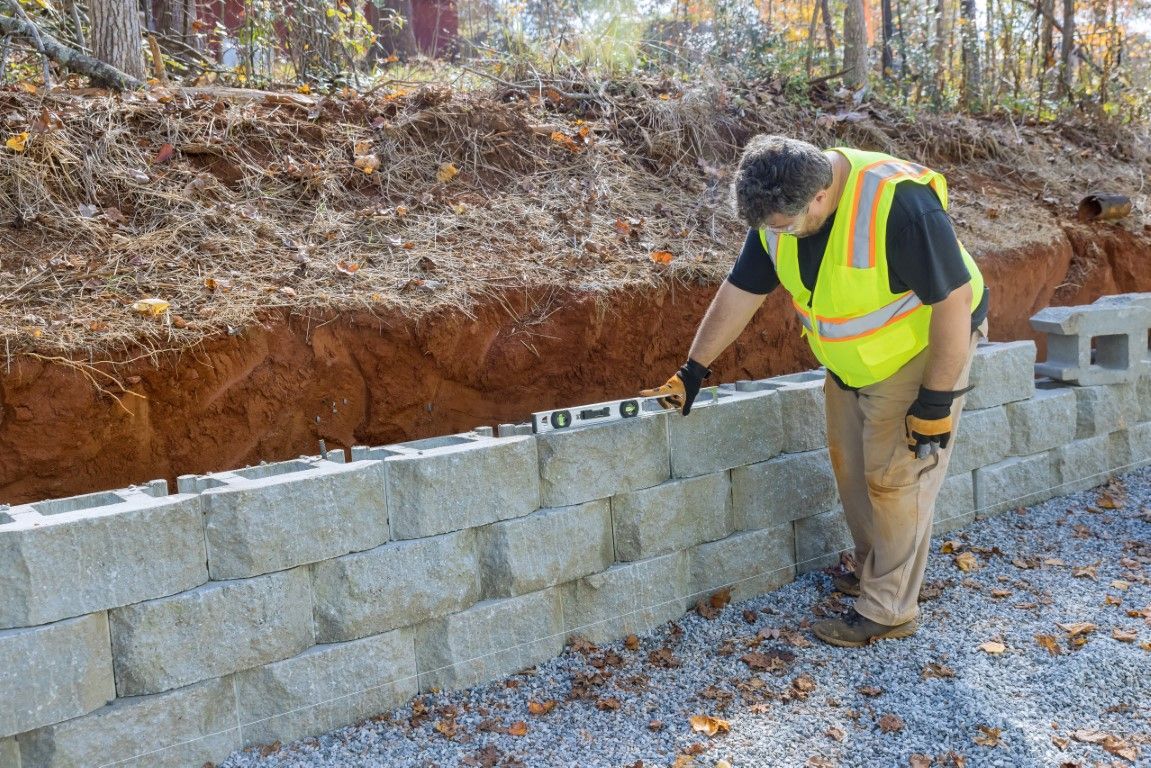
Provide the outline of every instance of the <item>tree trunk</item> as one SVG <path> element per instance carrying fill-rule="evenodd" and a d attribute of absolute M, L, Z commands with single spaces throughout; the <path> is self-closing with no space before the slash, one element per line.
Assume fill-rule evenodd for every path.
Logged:
<path fill-rule="evenodd" d="M 137 80 L 144 80 L 146 76 L 144 65 L 142 33 L 138 7 L 135 0 L 91 0 L 90 7 L 92 34 L 92 49 L 95 57 Z"/>
<path fill-rule="evenodd" d="M 1069 98 L 1073 92 L 1075 76 L 1073 61 L 1075 25 L 1075 0 L 1063 0 L 1063 25 L 1061 35 L 1060 75 L 1059 84 L 1059 95 Z"/>
<path fill-rule="evenodd" d="M 827 66 L 829 71 L 835 71 L 835 53 L 836 49 L 834 39 L 834 31 L 829 6 L 829 0 L 820 0 L 821 11 L 828 53 L 828 61 Z"/>
<path fill-rule="evenodd" d="M 847 0 L 844 13 L 844 80 L 846 86 L 856 91 L 866 88 L 868 82 L 867 43 L 864 0 Z"/>
<path fill-rule="evenodd" d="M 947 52 L 945 42 L 948 36 L 947 25 L 948 20 L 945 0 L 937 0 L 934 12 L 935 34 L 932 52 L 933 71 L 931 81 L 931 94 L 933 105 L 937 107 L 941 106 L 944 99 Z"/>
<path fill-rule="evenodd" d="M 1041 0 L 1040 33 L 1041 48 L 1040 53 L 1040 64 L 1036 74 L 1039 90 L 1040 103 L 1047 92 L 1046 86 L 1049 73 L 1054 65 L 1054 0 Z"/>
<path fill-rule="evenodd" d="M 961 6 L 962 18 L 961 24 L 962 42 L 963 100 L 968 109 L 974 109 L 980 100 L 981 86 L 981 77 L 979 57 L 979 49 L 976 6 L 975 0 L 962 0 Z"/>
<path fill-rule="evenodd" d="M 176 39 L 193 49 L 199 51 L 203 51 L 202 40 L 196 28 L 197 9 L 195 0 L 156 0 L 153 5 L 156 31 L 167 37 Z"/>
<path fill-rule="evenodd" d="M 377 32 L 379 39 L 377 44 L 384 57 L 394 55 L 403 60 L 411 59 L 419 52 L 414 34 L 412 22 L 413 18 L 412 0 L 383 0 L 380 6 L 381 12 Z"/>
<path fill-rule="evenodd" d="M 882 76 L 885 81 L 891 81 L 894 76 L 894 64 L 891 43 L 893 35 L 893 18 L 891 0 L 881 0 L 882 32 Z"/>

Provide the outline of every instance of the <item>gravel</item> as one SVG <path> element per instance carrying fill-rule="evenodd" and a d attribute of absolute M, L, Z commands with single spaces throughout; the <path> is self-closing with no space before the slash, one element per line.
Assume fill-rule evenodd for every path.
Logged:
<path fill-rule="evenodd" d="M 1151 468 L 1121 476 L 1104 488 L 1073 494 L 972 524 L 935 540 L 926 580 L 940 595 L 923 603 L 920 630 L 914 637 L 854 650 L 833 648 L 817 641 L 807 627 L 818 615 L 849 607 L 850 599 L 833 592 L 827 572 L 808 573 L 778 591 L 726 607 L 710 620 L 694 611 L 641 637 L 596 648 L 570 644 L 562 656 L 521 674 L 465 691 L 420 696 L 407 706 L 314 739 L 235 752 L 221 768 L 325 768 L 333 766 L 527 766 L 611 767 L 730 766 L 954 766 L 1019 768 L 1027 766 L 1151 766 L 1151 475 Z M 720 717 L 730 728 L 713 736 L 692 729 L 694 715 Z M 977 568 L 966 572 L 957 563 L 973 555 Z M 652 660 L 660 660 L 671 656 L 678 666 L 666 667 Z M 745 658 L 770 666 L 753 670 Z M 539 715 L 539 705 L 555 707 Z"/>

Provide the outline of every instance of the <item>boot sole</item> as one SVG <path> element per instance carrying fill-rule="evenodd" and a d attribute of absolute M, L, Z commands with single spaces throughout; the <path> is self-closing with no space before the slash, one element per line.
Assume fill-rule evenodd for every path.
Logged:
<path fill-rule="evenodd" d="M 825 636 L 814 630 L 813 633 L 823 641 L 834 646 L 848 648 L 860 648 L 884 640 L 890 640 L 907 638 L 915 634 L 919 627 L 917 619 L 895 627 L 887 632 L 862 641 L 851 640 L 830 636 Z"/>

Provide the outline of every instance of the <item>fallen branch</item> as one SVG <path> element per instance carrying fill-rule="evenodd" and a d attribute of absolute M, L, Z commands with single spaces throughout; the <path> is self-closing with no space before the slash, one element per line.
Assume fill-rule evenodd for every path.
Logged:
<path fill-rule="evenodd" d="M 102 86 L 121 91 L 138 89 L 143 86 L 141 82 L 114 67 L 66 46 L 42 30 L 30 21 L 25 21 L 12 16 L 0 15 L 0 34 L 20 36 L 39 43 L 38 49 L 48 58 L 66 69 L 89 77 L 95 85 Z"/>

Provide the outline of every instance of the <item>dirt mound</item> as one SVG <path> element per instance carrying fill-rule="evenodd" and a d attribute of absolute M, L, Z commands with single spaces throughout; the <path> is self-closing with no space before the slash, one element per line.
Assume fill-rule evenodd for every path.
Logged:
<path fill-rule="evenodd" d="M 534 410 L 626 396 L 665 377 L 681 362 L 695 327 L 743 238 L 725 203 L 730 167 L 746 137 L 763 130 L 786 131 L 826 146 L 845 144 L 885 150 L 934 164 L 950 177 L 956 225 L 993 288 L 992 337 L 1031 338 L 1027 318 L 1044 305 L 1086 303 L 1103 293 L 1151 290 L 1151 235 L 1136 216 L 1121 224 L 1083 225 L 1069 221 L 1082 192 L 1100 186 L 1134 195 L 1138 212 L 1148 210 L 1139 178 L 1151 168 L 1124 135 L 958 118 L 916 119 L 877 106 L 851 111 L 829 102 L 805 111 L 788 105 L 769 88 L 651 85 L 604 91 L 595 99 L 509 89 L 461 96 L 441 88 L 325 98 L 244 92 L 154 91 L 122 101 L 101 95 L 0 93 L 0 111 L 10 131 L 33 128 L 25 150 L 0 162 L 0 297 L 0 332 L 7 352 L 0 374 L 0 502 L 17 503 L 316 452 L 319 438 L 331 447 L 393 442 L 523 419 Z M 775 296 L 716 368 L 720 380 L 757 377 L 813 367 L 782 296 Z M 149 297 L 170 305 L 153 316 L 132 306 Z"/>

